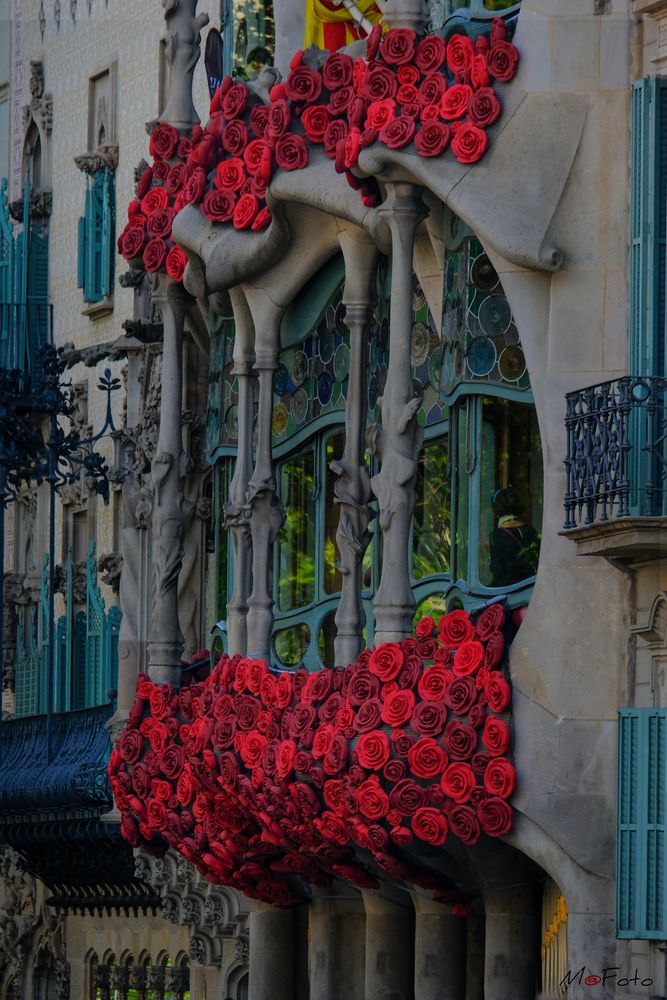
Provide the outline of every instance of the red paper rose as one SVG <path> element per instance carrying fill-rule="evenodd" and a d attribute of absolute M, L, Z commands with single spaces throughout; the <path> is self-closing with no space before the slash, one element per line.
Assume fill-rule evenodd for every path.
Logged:
<path fill-rule="evenodd" d="M 389 67 L 379 62 L 375 62 L 370 65 L 363 84 L 362 96 L 371 101 L 380 100 L 391 97 L 395 97 L 397 89 L 397 78 Z"/>
<path fill-rule="evenodd" d="M 484 799 L 477 804 L 477 813 L 483 832 L 490 836 L 502 836 L 511 830 L 513 818 L 512 807 L 503 799 L 495 796 Z"/>
<path fill-rule="evenodd" d="M 424 74 L 430 73 L 439 69 L 445 60 L 446 54 L 446 42 L 438 35 L 428 35 L 420 40 L 417 46 L 415 56 L 415 62 L 420 71 Z"/>
<path fill-rule="evenodd" d="M 486 644 L 484 662 L 484 667 L 489 671 L 494 670 L 502 660 L 505 647 L 504 638 L 502 632 L 493 632 L 486 640 Z"/>
<path fill-rule="evenodd" d="M 185 163 L 176 163 L 170 169 L 165 182 L 165 186 L 168 192 L 172 195 L 176 195 L 182 188 L 186 182 L 187 178 L 187 169 Z"/>
<path fill-rule="evenodd" d="M 447 757 L 434 738 L 424 737 L 416 742 L 410 749 L 408 753 L 408 763 L 413 774 L 420 779 L 428 779 L 438 777 L 447 763 Z"/>
<path fill-rule="evenodd" d="M 243 83 L 238 83 L 230 87 L 223 96 L 221 102 L 221 110 L 224 117 L 229 120 L 238 118 L 242 114 L 246 107 L 248 99 L 248 91 L 246 87 Z"/>
<path fill-rule="evenodd" d="M 499 39 L 492 47 L 487 57 L 487 64 L 489 72 L 495 79 L 504 82 L 510 81 L 516 73 L 519 59 L 519 52 L 513 44 Z"/>
<path fill-rule="evenodd" d="M 386 682 L 394 680 L 400 671 L 404 661 L 404 656 L 403 651 L 397 643 L 389 642 L 382 644 L 374 649 L 369 660 L 369 669 L 372 674 L 379 678 L 382 682 Z"/>
<path fill-rule="evenodd" d="M 486 132 L 473 124 L 462 123 L 452 141 L 452 150 L 458 161 L 465 164 L 474 163 L 481 159 L 488 146 L 488 136 Z"/>
<path fill-rule="evenodd" d="M 475 626 L 475 630 L 480 641 L 485 642 L 497 631 L 501 630 L 505 622 L 505 611 L 501 604 L 492 604 L 483 611 L 478 618 Z"/>
<path fill-rule="evenodd" d="M 474 92 L 469 102 L 468 109 L 472 123 L 480 127 L 485 128 L 493 124 L 500 116 L 502 108 L 493 88 L 489 87 L 483 87 Z"/>
<path fill-rule="evenodd" d="M 412 106 L 416 108 L 413 117 L 417 114 L 419 107 L 419 93 L 416 87 L 411 84 L 404 84 L 398 87 L 396 98 L 397 102 L 404 107 L 403 114 L 405 114 L 405 106 Z"/>
<path fill-rule="evenodd" d="M 268 121 L 266 129 L 266 137 L 276 139 L 285 133 L 289 127 L 291 119 L 291 111 L 290 106 L 286 100 L 282 99 L 272 102 L 268 114 Z"/>
<path fill-rule="evenodd" d="M 516 779 L 516 772 L 510 761 L 503 757 L 497 757 L 490 760 L 486 768 L 484 775 L 484 789 L 493 796 L 497 796 L 504 799 L 509 797 L 513 793 Z"/>
<path fill-rule="evenodd" d="M 385 733 L 380 730 L 375 730 L 362 734 L 359 738 L 356 750 L 359 763 L 364 767 L 371 770 L 380 770 L 388 760 L 390 755 L 389 742 Z"/>
<path fill-rule="evenodd" d="M 447 64 L 452 73 L 457 74 L 470 69 L 474 53 L 473 43 L 467 35 L 461 34 L 454 34 L 449 39 L 447 45 Z"/>
<path fill-rule="evenodd" d="M 365 127 L 379 131 L 390 121 L 396 117 L 396 104 L 395 100 L 391 98 L 372 102 L 368 105 L 365 123 Z"/>
<path fill-rule="evenodd" d="M 322 76 L 325 87 L 331 91 L 335 91 L 351 83 L 353 70 L 353 61 L 347 54 L 340 52 L 336 52 L 328 57 L 322 69 Z"/>
<path fill-rule="evenodd" d="M 436 664 L 425 669 L 419 681 L 418 692 L 422 699 L 436 701 L 442 700 L 446 691 L 453 679 L 453 675 L 451 671 L 447 670 L 440 664 Z"/>
<path fill-rule="evenodd" d="M 397 71 L 397 78 L 400 85 L 410 84 L 411 85 L 415 85 L 421 80 L 421 75 L 418 68 L 415 65 L 407 64 L 399 67 Z"/>
<path fill-rule="evenodd" d="M 285 89 L 287 97 L 295 103 L 313 103 L 320 95 L 322 87 L 322 76 L 305 65 L 301 65 L 289 73 L 285 82 Z"/>
<path fill-rule="evenodd" d="M 416 38 L 415 32 L 411 29 L 405 28 L 391 28 L 385 33 L 380 49 L 380 54 L 386 63 L 393 65 L 401 65 L 410 62 L 414 59 Z"/>
<path fill-rule="evenodd" d="M 455 610 L 442 617 L 439 624 L 439 632 L 440 640 L 444 645 L 454 647 L 458 646 L 463 642 L 473 639 L 475 634 L 474 627 L 467 612 L 460 610 Z"/>
<path fill-rule="evenodd" d="M 415 631 L 416 636 L 419 638 L 427 638 L 433 636 L 435 629 L 435 623 L 432 617 L 424 616 L 417 624 Z"/>
<path fill-rule="evenodd" d="M 412 830 L 417 837 L 434 846 L 439 846 L 444 843 L 448 832 L 448 826 L 447 821 L 443 813 L 433 807 L 421 807 L 412 818 Z"/>
<path fill-rule="evenodd" d="M 160 209 L 156 211 L 148 218 L 146 228 L 149 235 L 154 238 L 168 238 L 171 232 L 171 228 L 175 212 L 171 209 Z"/>
<path fill-rule="evenodd" d="M 167 123 L 159 123 L 151 132 L 149 144 L 149 150 L 152 156 L 167 159 L 171 157 L 177 144 L 179 137 L 175 128 Z"/>
<path fill-rule="evenodd" d="M 188 258 L 181 246 L 175 245 L 169 251 L 166 258 L 166 272 L 173 280 L 178 282 L 182 281 L 185 268 L 188 262 Z"/>
<path fill-rule="evenodd" d="M 463 843 L 467 845 L 475 844 L 479 838 L 481 832 L 480 823 L 476 811 L 468 806 L 457 804 L 448 811 L 449 829 Z M 470 907 L 460 908 L 460 912 L 455 914 L 455 907 L 452 907 L 452 915 L 473 916 L 474 912 Z"/>
<path fill-rule="evenodd" d="M 473 639 L 464 642 L 460 644 L 454 656 L 452 667 L 454 674 L 461 676 L 474 674 L 483 663 L 484 655 L 484 648 L 480 642 Z"/>
<path fill-rule="evenodd" d="M 389 806 L 401 814 L 407 816 L 413 815 L 424 804 L 424 791 L 415 781 L 409 778 L 404 778 L 396 784 L 389 794 Z"/>
<path fill-rule="evenodd" d="M 477 731 L 467 724 L 451 720 L 446 726 L 443 737 L 442 744 L 449 757 L 455 760 L 464 760 L 470 758 L 477 745 Z"/>
<path fill-rule="evenodd" d="M 472 85 L 475 89 L 489 86 L 490 81 L 490 75 L 488 69 L 486 54 L 476 54 L 473 58 L 470 71 L 470 77 Z"/>
<path fill-rule="evenodd" d="M 449 144 L 451 134 L 449 127 L 445 124 L 436 120 L 425 122 L 415 136 L 414 143 L 417 150 L 420 155 L 426 157 L 433 157 L 438 156 L 446 149 Z"/>
<path fill-rule="evenodd" d="M 238 157 L 234 157 L 220 162 L 216 169 L 214 182 L 216 187 L 220 189 L 224 189 L 235 192 L 239 190 L 245 181 L 247 176 L 245 169 L 244 161 Z"/>
<path fill-rule="evenodd" d="M 233 220 L 234 227 L 239 230 L 249 228 L 254 220 L 259 210 L 259 203 L 257 197 L 250 193 L 241 195 L 234 209 Z"/>
<path fill-rule="evenodd" d="M 355 789 L 354 796 L 360 812 L 368 818 L 376 820 L 382 818 L 387 812 L 389 805 L 388 797 L 379 784 L 379 778 L 375 775 L 373 775 Z"/>
<path fill-rule="evenodd" d="M 389 148 L 394 149 L 403 148 L 410 142 L 414 135 L 415 131 L 415 123 L 413 119 L 402 116 L 391 121 L 383 127 L 379 133 L 379 140 Z"/>
<path fill-rule="evenodd" d="M 231 221 L 234 211 L 236 200 L 233 192 L 226 189 L 211 189 L 204 197 L 201 208 L 202 214 L 212 222 L 226 222 Z"/>
<path fill-rule="evenodd" d="M 328 126 L 324 136 L 324 151 L 329 158 L 334 159 L 336 155 L 336 150 L 339 143 L 344 141 L 348 134 L 349 130 L 349 126 L 343 120 L 334 120 Z"/>
<path fill-rule="evenodd" d="M 484 688 L 488 701 L 489 708 L 494 712 L 501 713 L 507 709 L 510 703 L 511 697 L 511 690 L 509 685 L 503 676 L 498 671 L 494 671 L 489 674 L 486 682 Z"/>
<path fill-rule="evenodd" d="M 304 128 L 305 138 L 312 142 L 321 143 L 324 141 L 324 136 L 331 119 L 325 106 L 313 105 L 305 109 L 301 117 L 301 121 Z"/>
<path fill-rule="evenodd" d="M 184 201 L 188 204 L 195 204 L 199 203 L 204 195 L 204 191 L 206 186 L 206 176 L 205 172 L 202 168 L 198 167 L 193 170 L 184 187 L 182 192 Z"/>
<path fill-rule="evenodd" d="M 275 155 L 278 166 L 287 171 L 291 171 L 301 169 L 307 165 L 309 156 L 307 147 L 304 141 L 301 137 L 290 133 L 281 136 L 277 139 L 275 147 Z"/>
<path fill-rule="evenodd" d="M 455 762 L 448 765 L 441 779 L 441 788 L 445 795 L 460 803 L 467 801 L 473 788 L 476 784 L 476 778 L 470 766 L 465 763 Z"/>
<path fill-rule="evenodd" d="M 447 89 L 442 98 L 441 105 L 441 116 L 448 121 L 453 121 L 461 119 L 468 113 L 469 102 L 473 95 L 472 88 L 467 85 L 455 84 Z"/>
<path fill-rule="evenodd" d="M 132 260 L 141 256 L 146 240 L 145 230 L 142 227 L 129 225 L 122 233 L 119 241 L 120 251 L 124 258 L 128 260 Z"/>
<path fill-rule="evenodd" d="M 226 125 L 222 138 L 222 147 L 232 156 L 241 156 L 249 140 L 248 130 L 245 124 L 239 120 L 232 120 Z"/>
<path fill-rule="evenodd" d="M 477 699 L 477 690 L 475 682 L 473 678 L 469 676 L 454 677 L 444 694 L 444 702 L 456 715 L 464 715 L 470 711 Z"/>
<path fill-rule="evenodd" d="M 381 717 L 384 722 L 393 727 L 401 726 L 411 718 L 415 705 L 415 696 L 413 691 L 400 689 L 387 695 L 382 708 Z"/>
<path fill-rule="evenodd" d="M 145 245 L 143 255 L 144 267 L 147 272 L 153 273 L 159 270 L 165 262 L 167 252 L 167 248 L 163 239 L 154 239 Z"/>
<path fill-rule="evenodd" d="M 145 196 L 141 199 L 141 212 L 145 217 L 149 217 L 156 211 L 167 208 L 169 204 L 169 195 L 166 189 L 160 187 L 156 187 L 149 190 Z"/>
<path fill-rule="evenodd" d="M 421 736 L 437 736 L 442 732 L 446 719 L 446 710 L 444 704 L 440 702 L 430 701 L 425 700 L 418 703 L 413 713 L 410 724 L 413 730 Z"/>
<path fill-rule="evenodd" d="M 490 716 L 486 719 L 482 735 L 482 742 L 492 756 L 502 755 L 506 753 L 509 747 L 510 741 L 510 732 L 506 723 L 499 719 Z"/>

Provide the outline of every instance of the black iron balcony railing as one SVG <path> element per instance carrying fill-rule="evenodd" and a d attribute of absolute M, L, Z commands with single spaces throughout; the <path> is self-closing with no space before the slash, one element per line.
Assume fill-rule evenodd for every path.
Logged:
<path fill-rule="evenodd" d="M 42 347 L 53 342 L 52 320 L 53 316 L 52 304 L 43 303 L 0 303 L 0 369 L 18 371 L 21 382 L 20 390 L 26 393 L 35 394 L 40 391 L 43 371 L 40 352 Z"/>
<path fill-rule="evenodd" d="M 667 379 L 658 377 L 639 377 L 627 376 L 566 394 L 567 455 L 565 461 L 567 473 L 567 489 L 564 500 L 566 516 L 565 529 L 626 517 L 653 517 L 667 515 Z"/>

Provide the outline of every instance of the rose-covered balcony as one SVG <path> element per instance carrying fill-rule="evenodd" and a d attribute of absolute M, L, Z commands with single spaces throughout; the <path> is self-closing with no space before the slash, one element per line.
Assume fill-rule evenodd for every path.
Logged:
<path fill-rule="evenodd" d="M 667 534 L 667 378 L 627 376 L 568 393 L 566 399 L 567 452 L 566 456 L 567 488 L 564 499 L 566 518 L 562 534 L 576 543 L 579 555 L 601 555 L 611 562 L 626 565 L 636 561 L 660 558 Z"/>

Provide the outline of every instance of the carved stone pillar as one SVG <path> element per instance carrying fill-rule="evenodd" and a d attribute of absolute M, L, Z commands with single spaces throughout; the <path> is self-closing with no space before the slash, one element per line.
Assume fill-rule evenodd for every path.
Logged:
<path fill-rule="evenodd" d="M 157 291 L 153 293 L 152 301 L 157 304 L 163 317 L 164 335 L 162 373 L 162 395 L 157 449 L 151 465 L 151 473 L 154 491 L 154 503 L 152 515 L 152 553 L 155 572 L 155 595 L 148 641 L 149 675 L 155 683 L 180 684 L 179 662 L 183 651 L 183 639 L 178 618 L 178 579 L 183 560 L 184 518 L 184 488 L 185 458 L 182 447 L 182 351 L 184 318 L 191 301 L 181 285 L 162 274 Z"/>
<path fill-rule="evenodd" d="M 332 898 L 331 890 L 314 891 L 308 914 L 309 970 L 310 993 L 309 1000 L 364 1000 L 365 913 L 362 898 L 346 887 L 339 898 Z"/>
<path fill-rule="evenodd" d="M 152 966 L 147 968 L 147 986 L 152 995 L 153 1000 L 164 1000 L 165 994 L 165 966 Z"/>
<path fill-rule="evenodd" d="M 350 361 L 347 400 L 345 412 L 345 444 L 342 458 L 331 463 L 331 467 L 338 477 L 334 486 L 335 501 L 339 506 L 339 521 L 336 538 L 339 554 L 338 567 L 342 575 L 340 602 L 335 617 L 337 632 L 334 644 L 336 666 L 345 666 L 355 661 L 363 646 L 362 635 L 365 619 L 361 597 L 363 586 L 363 557 L 371 538 L 368 528 L 372 513 L 368 504 L 371 495 L 370 480 L 364 461 L 366 416 L 367 412 L 367 333 L 374 299 L 377 252 L 373 244 L 344 232 L 340 241 L 345 260 L 345 283 L 343 301 L 346 308 L 346 323 L 350 332 Z"/>
<path fill-rule="evenodd" d="M 110 967 L 107 965 L 98 965 L 94 967 L 93 980 L 93 985 L 99 993 L 100 1000 L 111 1000 L 110 975 Z"/>
<path fill-rule="evenodd" d="M 414 912 L 406 896 L 406 906 L 373 892 L 363 892 L 366 914 L 365 961 L 365 1000 L 413 1000 L 414 961 Z"/>
<path fill-rule="evenodd" d="M 249 917 L 249 997 L 253 1000 L 294 1000 L 296 976 L 295 972 L 296 948 L 295 915 L 293 911 L 277 909 L 269 905 L 253 902 Z"/>
<path fill-rule="evenodd" d="M 376 628 L 375 633 L 376 642 L 399 641 L 411 633 L 415 602 L 410 580 L 409 535 L 414 508 L 417 459 L 423 437 L 415 416 L 421 403 L 414 393 L 411 370 L 412 285 L 412 266 L 415 231 L 426 210 L 417 187 L 411 184 L 400 182 L 387 184 L 388 197 L 379 210 L 385 218 L 392 235 L 392 269 L 389 364 L 384 392 L 381 401 L 382 425 L 376 432 L 373 447 L 381 462 L 380 472 L 372 478 L 372 487 L 379 503 L 379 522 L 383 535 L 382 568 L 380 582 L 374 603 Z"/>
<path fill-rule="evenodd" d="M 254 359 L 253 341 L 254 329 L 250 312 L 244 296 L 240 289 L 231 289 L 230 296 L 234 311 L 235 329 L 233 373 L 238 379 L 238 435 L 237 460 L 225 510 L 225 525 L 231 534 L 234 553 L 234 590 L 227 607 L 227 630 L 230 654 L 245 653 L 247 649 L 247 618 L 251 581 L 252 559 L 252 548 L 249 511 L 246 502 L 252 470 L 252 450 L 254 407 L 254 391 L 256 376 L 253 371 Z"/>
<path fill-rule="evenodd" d="M 110 970 L 109 981 L 110 989 L 113 991 L 115 1000 L 126 1000 L 129 987 L 129 968 L 126 966 L 112 966 Z"/>
<path fill-rule="evenodd" d="M 415 895 L 413 899 L 415 910 L 415 973 L 414 994 L 415 1000 L 466 1000 L 466 920 L 451 915 L 449 908 L 430 899 Z"/>
<path fill-rule="evenodd" d="M 147 969 L 143 966 L 135 966 L 130 968 L 129 977 L 129 986 L 136 991 L 136 1000 L 146 1000 L 147 994 Z"/>
<path fill-rule="evenodd" d="M 488 891 L 484 896 L 486 920 L 484 993 L 485 1000 L 533 1000 L 538 973 L 540 915 L 534 885 Z"/>
<path fill-rule="evenodd" d="M 161 116 L 162 121 L 168 122 L 177 128 L 188 129 L 199 121 L 192 99 L 192 83 L 194 70 L 200 56 L 200 30 L 210 21 L 207 13 L 195 14 L 198 0 L 161 0 L 165 13 L 167 43 L 166 48 L 166 58 L 169 65 L 169 94 L 166 106 Z"/>

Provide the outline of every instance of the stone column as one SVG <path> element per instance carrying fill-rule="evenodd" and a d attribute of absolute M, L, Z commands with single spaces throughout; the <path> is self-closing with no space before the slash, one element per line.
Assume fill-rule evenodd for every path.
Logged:
<path fill-rule="evenodd" d="M 339 239 L 345 260 L 345 283 L 343 301 L 346 308 L 346 323 L 350 332 L 350 362 L 347 400 L 345 412 L 345 444 L 342 458 L 331 463 L 331 469 L 339 476 L 334 486 L 335 501 L 339 506 L 339 521 L 336 538 L 339 554 L 338 567 L 342 575 L 340 602 L 336 613 L 335 664 L 343 667 L 355 661 L 363 646 L 362 635 L 365 619 L 361 596 L 363 585 L 363 557 L 371 538 L 368 528 L 372 513 L 368 505 L 371 496 L 370 481 L 364 460 L 367 401 L 367 335 L 375 294 L 375 280 L 377 253 L 375 246 L 364 238 L 344 232 Z"/>
<path fill-rule="evenodd" d="M 362 897 L 346 887 L 340 897 L 332 897 L 332 890 L 314 891 L 308 914 L 310 1000 L 364 1000 L 365 915 Z"/>
<path fill-rule="evenodd" d="M 253 371 L 254 359 L 254 329 L 250 312 L 245 298 L 240 289 L 231 289 L 230 296 L 234 312 L 235 329 L 233 374 L 238 378 L 238 435 L 237 460 L 225 509 L 225 525 L 231 534 L 234 553 L 234 590 L 227 607 L 227 631 L 230 654 L 240 653 L 245 654 L 247 650 L 247 623 L 248 603 L 251 585 L 252 551 L 249 511 L 246 503 L 252 471 L 252 451 L 254 408 L 254 390 L 256 377 Z"/>
<path fill-rule="evenodd" d="M 610 970 L 609 976 L 634 977 L 637 968 L 640 978 L 649 976 L 649 968 L 638 961 L 633 962 L 629 971 L 617 954 L 618 942 L 615 937 L 615 918 L 611 914 L 577 911 L 577 902 L 572 908 L 568 907 L 567 934 L 568 969 L 574 977 L 585 966 L 585 971 L 582 977 L 575 980 L 567 989 L 567 1000 L 587 1000 L 595 990 L 596 997 L 606 1000 L 617 996 L 616 980 L 610 977 L 605 985 L 585 986 L 582 980 L 592 974 L 603 975 L 604 968 Z M 640 984 L 633 984 L 631 991 L 641 990 Z M 597 908 L 592 893 L 589 905 Z M 579 904 L 587 905 L 588 900 L 582 900 Z M 623 993 L 622 987 L 618 987 L 618 992 Z"/>
<path fill-rule="evenodd" d="M 415 895 L 413 899 L 415 910 L 415 965 L 414 1000 L 466 1000 L 466 920 L 452 915 L 449 908 L 430 899 Z"/>
<path fill-rule="evenodd" d="M 198 0 L 162 0 L 166 25 L 166 58 L 169 65 L 169 94 L 166 106 L 161 116 L 161 121 L 167 122 L 181 129 L 188 129 L 199 120 L 192 99 L 192 84 L 194 69 L 200 57 L 200 31 L 209 21 L 208 13 L 195 14 Z"/>
<path fill-rule="evenodd" d="M 149 676 L 156 683 L 180 684 L 179 664 L 183 650 L 183 639 L 178 618 L 178 579 L 183 560 L 185 456 L 182 447 L 182 360 L 183 326 L 186 312 L 192 301 L 183 288 L 162 274 L 157 291 L 153 293 L 152 301 L 157 304 L 162 316 L 164 332 L 160 421 L 157 447 L 151 466 L 154 495 L 152 518 L 152 553 L 155 572 L 155 595 L 148 640 Z"/>
<path fill-rule="evenodd" d="M 483 916 L 466 919 L 467 929 L 466 984 L 466 1000 L 484 1000 L 484 958 L 485 924 Z"/>
<path fill-rule="evenodd" d="M 365 1000 L 412 1000 L 414 977 L 414 913 L 407 896 L 405 904 L 398 903 L 376 893 L 365 891 L 363 895 L 366 917 L 365 956 Z"/>
<path fill-rule="evenodd" d="M 533 1000 L 536 990 L 540 952 L 540 914 L 534 886 L 529 885 L 511 888 L 490 890 L 484 895 L 486 923 L 484 989 L 484 1000 Z"/>
<path fill-rule="evenodd" d="M 253 1000 L 295 1000 L 295 966 L 296 948 L 295 915 L 293 911 L 277 909 L 267 904 L 252 901 L 249 917 L 249 997 Z"/>
<path fill-rule="evenodd" d="M 417 457 L 421 447 L 422 434 L 415 417 L 420 404 L 414 393 L 411 370 L 412 289 L 412 266 L 415 231 L 426 211 L 418 188 L 410 183 L 387 183 L 387 198 L 379 210 L 390 228 L 392 239 L 392 269 L 389 361 L 386 384 L 381 402 L 382 426 L 375 431 L 374 450 L 381 460 L 380 472 L 372 478 L 372 487 L 379 503 L 379 522 L 383 535 L 383 549 L 381 579 L 374 602 L 376 642 L 399 641 L 411 633 L 415 602 L 410 579 L 409 533 L 414 509 Z"/>

